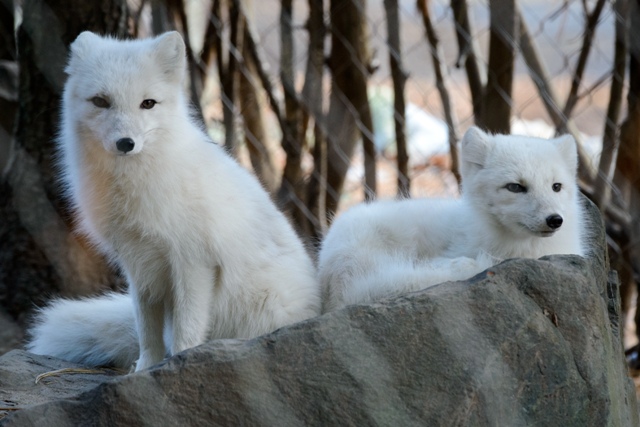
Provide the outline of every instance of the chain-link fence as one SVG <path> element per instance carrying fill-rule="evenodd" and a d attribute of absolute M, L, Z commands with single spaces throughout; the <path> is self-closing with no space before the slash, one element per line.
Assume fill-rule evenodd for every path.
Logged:
<path fill-rule="evenodd" d="M 412 196 L 456 193 L 455 166 L 449 153 L 466 128 L 475 123 L 494 130 L 548 137 L 571 131 L 583 145 L 581 177 L 586 185 L 594 185 L 609 105 L 618 17 L 611 2 L 585 2 L 577 1 L 471 2 L 338 2 L 334 5 L 310 2 L 211 2 L 188 2 L 182 23 L 188 21 L 194 55 L 193 68 L 201 81 L 191 87 L 214 138 L 253 166 L 267 188 L 277 194 L 283 206 L 301 212 L 293 219 L 305 235 L 321 236 L 319 210 L 329 217 L 338 209 L 372 195 L 388 197 L 411 190 Z M 325 192 L 326 206 L 319 206 L 309 187 L 314 179 L 335 184 Z M 150 30 L 148 22 L 155 22 L 151 5 L 145 4 L 138 13 L 141 32 Z M 322 176 L 317 136 L 326 141 L 327 172 L 344 176 Z M 503 41 L 501 48 L 493 48 L 497 66 L 490 63 L 491 25 L 502 26 L 495 38 Z M 486 98 L 497 98 L 497 109 L 486 111 L 484 122 L 479 115 Z M 395 121 L 403 123 L 402 147 L 398 149 Z M 492 90 L 493 83 L 505 75 L 511 80 Z M 614 122 L 621 122 L 626 108 L 620 96 L 621 109 Z M 491 20 L 491 8 L 501 12 L 506 18 Z M 359 78 L 366 86 L 365 99 L 357 89 Z M 297 170 L 284 172 L 287 163 Z M 624 93 L 629 89 L 619 78 Z M 374 152 L 376 161 L 366 161 Z"/>
<path fill-rule="evenodd" d="M 570 132 L 580 143 L 580 181 L 583 191 L 600 206 L 609 224 L 613 262 L 622 277 L 625 311 L 631 309 L 631 293 L 635 287 L 637 231 L 633 228 L 637 163 L 640 158 L 637 133 L 629 130 L 639 126 L 636 107 L 639 41 L 633 29 L 640 22 L 637 1 L 460 1 L 359 1 L 339 2 L 305 1 L 261 2 L 189 2 L 183 10 L 165 10 L 189 35 L 194 54 L 192 65 L 192 94 L 212 135 L 254 170 L 291 218 L 302 235 L 317 243 L 336 212 L 367 198 L 403 196 L 455 196 L 458 191 L 456 144 L 465 130 L 474 123 L 491 131 L 547 137 Z M 139 31 L 151 32 L 161 10 L 143 2 L 138 10 Z"/>
<path fill-rule="evenodd" d="M 456 145 L 464 131 L 474 123 L 490 131 L 550 137 L 559 133 L 572 133 L 580 143 L 580 184 L 585 193 L 599 205 L 609 226 L 612 261 L 622 277 L 624 295 L 635 288 L 638 257 L 635 248 L 639 233 L 633 220 L 637 215 L 640 184 L 640 108 L 637 101 L 640 82 L 639 4 L 637 0 L 459 0 L 239 1 L 132 0 L 114 22 L 109 31 L 138 38 L 177 28 L 184 35 L 189 47 L 189 90 L 196 111 L 214 139 L 255 172 L 307 241 L 317 244 L 336 213 L 366 198 L 405 196 L 455 196 L 458 192 Z M 13 111 L 17 108 L 15 34 L 6 28 L 20 28 L 20 4 L 2 0 L 0 100 L 3 109 L 0 160 L 6 178 L 17 161 L 10 148 Z M 59 20 L 45 25 L 61 46 L 68 45 L 80 29 L 107 20 L 86 14 L 86 23 L 73 21 L 66 27 Z M 46 177 L 52 174 L 47 155 L 35 156 L 33 147 L 27 147 Z M 3 192 L 5 206 L 13 206 L 14 189 Z M 47 21 L 50 11 L 42 9 L 40 19 Z M 52 200 L 55 186 L 44 185 Z M 57 55 L 57 64 L 63 64 L 65 55 Z M 15 232 L 6 224 L 6 236 Z M 28 26 L 23 34 L 35 34 Z M 45 107 L 43 115 L 56 110 Z M 632 307 L 627 296 L 625 309 Z M 8 269 L 3 280 L 8 283 Z"/>

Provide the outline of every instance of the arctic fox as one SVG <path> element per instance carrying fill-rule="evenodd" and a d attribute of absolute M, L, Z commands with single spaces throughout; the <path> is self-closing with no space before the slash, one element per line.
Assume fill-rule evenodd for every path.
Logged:
<path fill-rule="evenodd" d="M 234 161 L 191 120 L 183 91 L 186 65 L 184 41 L 176 31 L 152 39 L 121 41 L 84 32 L 72 44 L 62 105 L 62 123 L 59 141 L 61 167 L 69 196 L 79 216 L 80 228 L 123 269 L 129 284 L 129 295 L 113 294 L 81 300 L 56 300 L 38 314 L 27 348 L 32 351 L 90 365 L 110 364 L 127 368 L 135 362 L 135 371 L 142 370 L 173 354 L 215 338 L 254 337 L 319 314 L 321 302 L 315 268 L 300 239 L 255 178 Z"/>
<path fill-rule="evenodd" d="M 584 240 L 585 228 L 576 180 L 577 166 L 576 143 L 570 135 L 548 140 L 522 136 L 490 135 L 473 126 L 464 136 L 461 145 L 462 195 L 460 199 L 441 200 L 427 199 L 384 201 L 358 205 L 336 219 L 323 242 L 319 256 L 319 274 L 323 295 L 323 311 L 330 311 L 348 304 L 370 302 L 382 297 L 420 289 L 446 281 L 467 279 L 503 259 L 517 257 L 535 258 L 552 254 L 584 254 Z"/>

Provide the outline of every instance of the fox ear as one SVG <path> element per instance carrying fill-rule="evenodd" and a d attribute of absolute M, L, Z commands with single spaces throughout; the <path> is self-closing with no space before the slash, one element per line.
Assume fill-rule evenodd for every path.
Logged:
<path fill-rule="evenodd" d="M 577 145 L 575 140 L 572 135 L 567 134 L 551 140 L 555 144 L 566 163 L 571 167 L 573 171 L 577 171 L 578 164 L 578 160 Z"/>
<path fill-rule="evenodd" d="M 186 63 L 186 48 L 183 40 L 180 34 L 176 31 L 172 31 L 163 34 L 156 39 L 155 43 L 155 53 L 157 61 L 163 72 L 170 80 L 175 80 L 182 81 L 185 73 Z"/>
<path fill-rule="evenodd" d="M 82 61 L 91 51 L 100 40 L 100 36 L 89 31 L 84 31 L 78 35 L 76 39 L 70 44 L 70 58 L 67 66 L 64 71 L 68 74 L 70 74 L 76 69 L 78 61 Z"/>
<path fill-rule="evenodd" d="M 472 174 L 478 170 L 483 168 L 485 163 L 488 152 L 493 145 L 492 137 L 475 126 L 468 129 L 461 142 L 460 159 L 461 174 L 463 178 Z"/>

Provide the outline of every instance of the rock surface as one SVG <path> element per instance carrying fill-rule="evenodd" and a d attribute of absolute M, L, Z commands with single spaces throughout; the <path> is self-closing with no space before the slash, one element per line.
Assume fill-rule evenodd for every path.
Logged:
<path fill-rule="evenodd" d="M 100 375 L 64 375 L 47 379 L 45 383 L 32 384 L 36 374 L 71 364 L 14 350 L 0 359 L 0 400 L 10 400 L 25 409 L 14 411 L 0 422 L 4 426 L 249 425 L 335 425 L 586 426 L 638 426 L 638 410 L 634 387 L 627 373 L 618 326 L 619 304 L 616 275 L 608 272 L 603 230 L 597 211 L 590 207 L 594 221 L 593 256 L 554 256 L 536 260 L 509 260 L 465 282 L 448 283 L 372 305 L 354 306 L 303 322 L 253 340 L 216 340 L 180 354 L 145 372 L 111 378 Z"/>
<path fill-rule="evenodd" d="M 0 355 L 1 355 L 15 348 L 19 348 L 23 335 L 22 329 L 20 327 L 5 311 L 0 308 Z"/>

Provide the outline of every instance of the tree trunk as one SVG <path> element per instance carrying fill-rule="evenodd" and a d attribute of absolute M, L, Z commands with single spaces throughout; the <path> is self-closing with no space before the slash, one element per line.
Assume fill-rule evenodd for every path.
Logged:
<path fill-rule="evenodd" d="M 429 41 L 433 66 L 436 78 L 436 84 L 441 100 L 444 114 L 448 129 L 449 145 L 451 160 L 451 170 L 459 183 L 461 179 L 459 171 L 457 143 L 459 139 L 457 128 L 457 119 L 453 105 L 445 79 L 444 63 L 437 35 L 430 16 L 428 0 L 418 0 L 418 7 L 422 14 L 424 24 L 428 41 Z"/>
<path fill-rule="evenodd" d="M 640 212 L 640 151 L 640 34 L 637 30 L 629 32 L 629 86 L 627 95 L 628 113 L 620 128 L 619 144 L 614 182 L 626 199 L 631 218 L 637 219 Z M 637 279 L 634 275 L 634 271 L 640 271 L 640 249 L 637 244 L 640 240 L 640 224 L 636 221 L 631 221 L 622 242 L 618 241 L 623 259 L 620 267 L 622 304 L 624 314 L 627 314 L 628 307 L 634 305 L 629 301 L 631 293 L 629 289 L 637 288 Z M 630 11 L 630 28 L 637 29 L 640 25 L 640 5 L 634 0 L 629 3 Z M 637 308 L 635 321 L 636 327 L 636 335 L 640 336 L 640 312 Z M 640 300 L 639 293 L 636 308 Z"/>
<path fill-rule="evenodd" d="M 475 119 L 476 124 L 481 122 L 481 112 L 485 81 L 484 73 L 478 61 L 478 56 L 472 35 L 471 23 L 468 14 L 468 8 L 465 0 L 451 0 L 451 6 L 453 13 L 459 52 L 457 63 L 458 68 L 464 65 L 471 94 Z"/>
<path fill-rule="evenodd" d="M 322 88 L 323 80 L 325 59 L 324 48 L 327 29 L 324 22 L 324 0 L 308 0 L 309 6 L 309 16 L 306 27 L 309 33 L 309 45 L 305 76 L 301 99 L 314 122 L 314 147 L 313 151 L 314 167 L 307 186 L 306 206 L 310 214 L 306 222 L 305 230 L 313 242 L 319 242 L 327 227 L 326 214 L 327 162 L 327 145 L 326 141 L 327 129 L 323 108 L 323 92 Z"/>
<path fill-rule="evenodd" d="M 407 147 L 405 111 L 405 95 L 404 93 L 407 76 L 402 65 L 402 50 L 400 44 L 400 30 L 399 9 L 397 0 L 385 0 L 384 4 L 386 12 L 387 22 L 387 30 L 390 66 L 392 77 L 394 93 L 394 120 L 398 170 L 397 177 L 397 193 L 399 197 L 410 197 L 410 192 L 409 161 Z"/>
<path fill-rule="evenodd" d="M 14 25 L 13 6 L 12 2 L 8 1 L 4 2 L 0 1 L 0 113 L 0 156 L 0 171 L 3 171 L 7 164 L 11 149 L 12 140 L 16 114 L 18 105 L 17 101 L 18 85 L 18 71 L 16 59 L 15 40 L 13 29 Z"/>
<path fill-rule="evenodd" d="M 286 154 L 286 160 L 280 189 L 278 193 L 278 200 L 283 210 L 290 213 L 296 228 L 301 232 L 305 221 L 305 216 L 302 210 L 305 198 L 301 165 L 304 146 L 303 121 L 303 113 L 295 87 L 295 74 L 294 61 L 295 49 L 293 33 L 293 0 L 283 0 L 281 5 L 280 24 L 281 55 L 280 60 L 280 75 L 285 99 L 284 125 L 281 145 Z"/>
<path fill-rule="evenodd" d="M 251 163 L 256 175 L 260 180 L 267 191 L 272 193 L 277 189 L 278 179 L 271 155 L 265 145 L 266 137 L 264 114 L 262 108 L 263 102 L 260 90 L 257 86 L 259 81 L 255 63 L 249 52 L 248 43 L 249 32 L 247 27 L 251 24 L 244 17 L 240 17 L 243 21 L 244 35 L 241 42 L 244 61 L 241 63 L 244 68 L 239 74 L 238 100 L 241 108 L 241 114 L 244 124 L 244 136 L 245 144 L 249 153 Z"/>
<path fill-rule="evenodd" d="M 516 49 L 515 42 L 518 38 L 519 30 L 515 5 L 515 0 L 489 0 L 490 12 L 490 37 L 488 77 L 484 95 L 481 120 L 478 124 L 487 131 L 506 134 L 510 133 L 510 124 L 512 100 L 512 88 Z"/>
<path fill-rule="evenodd" d="M 603 135 L 602 149 L 595 184 L 594 193 L 596 197 L 596 203 L 601 210 L 605 209 L 609 202 L 611 191 L 612 180 L 618 147 L 618 126 L 623 97 L 623 85 L 624 85 L 628 51 L 629 25 L 629 0 L 616 0 L 615 6 L 616 14 L 616 32 L 614 60 L 609 102 Z"/>
<path fill-rule="evenodd" d="M 363 128 L 362 136 L 371 143 L 365 143 L 365 168 L 367 197 L 371 197 L 371 192 L 375 190 L 375 185 L 371 181 L 372 143 L 370 112 L 366 93 L 366 84 L 370 59 L 365 15 L 366 5 L 365 0 L 332 0 L 330 5 L 332 49 L 328 64 L 332 74 L 332 86 L 327 125 L 331 132 L 328 136 L 327 157 L 328 155 L 327 172 L 326 214 L 329 222 L 337 210 L 339 198 L 359 134 L 359 125 Z"/>
<path fill-rule="evenodd" d="M 85 294 L 122 283 L 116 274 L 106 263 L 82 238 L 72 232 L 72 219 L 67 204 L 61 197 L 53 161 L 54 151 L 53 137 L 58 127 L 60 96 L 65 78 L 63 71 L 67 56 L 67 47 L 82 30 L 92 30 L 103 34 L 126 35 L 126 2 L 122 0 L 98 2 L 47 0 L 26 0 L 23 6 L 23 21 L 18 33 L 19 63 L 20 69 L 19 102 L 15 140 L 9 167 L 0 182 L 0 305 L 21 322 L 32 309 L 54 294 L 71 295 Z"/>

